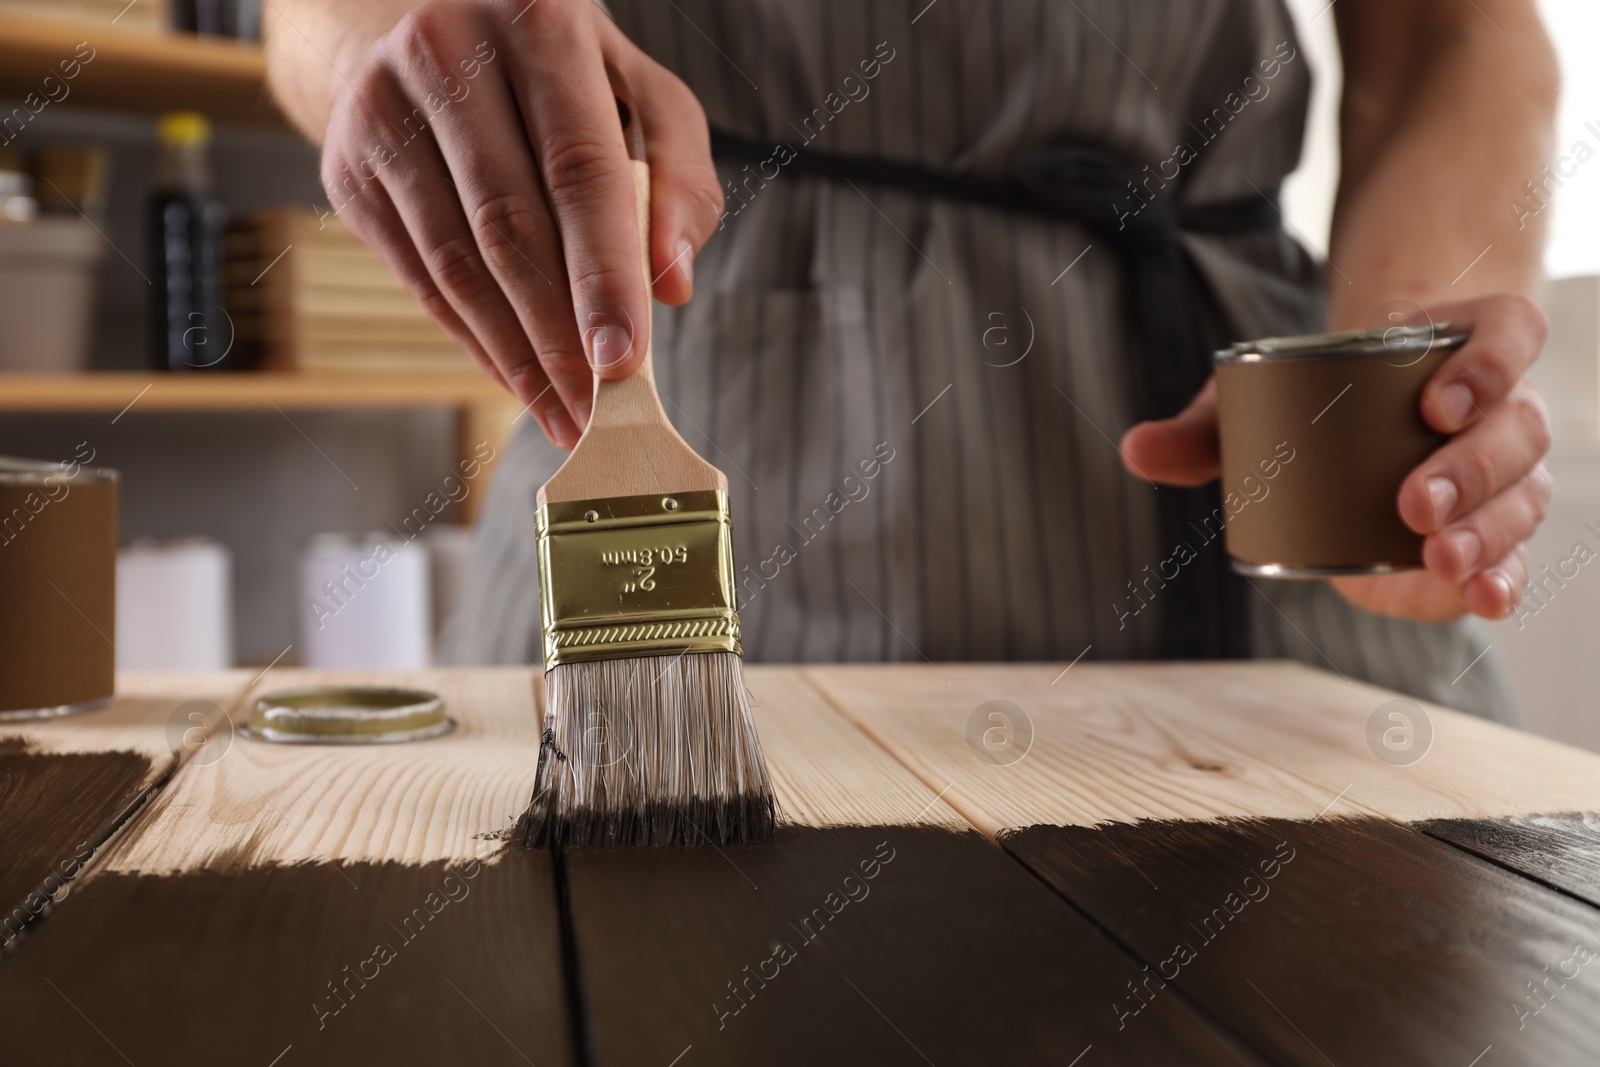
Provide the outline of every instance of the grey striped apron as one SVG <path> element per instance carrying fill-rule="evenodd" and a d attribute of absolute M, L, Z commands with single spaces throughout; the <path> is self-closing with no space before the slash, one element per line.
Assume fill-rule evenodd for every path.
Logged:
<path fill-rule="evenodd" d="M 1156 489 L 1125 472 L 1115 445 L 1138 411 L 1126 272 L 1116 249 L 1079 223 L 881 186 L 783 172 L 783 158 L 720 165 L 728 204 L 722 227 L 696 260 L 696 299 L 655 313 L 656 370 L 668 410 L 685 438 L 730 477 L 747 659 L 785 661 L 1148 659 L 1161 655 L 1165 599 L 1151 576 L 1173 553 L 1158 529 Z M 746 140 L 880 158 L 942 172 L 1010 176 L 1052 143 L 1091 144 L 1121 160 L 1136 182 L 1117 210 L 1138 214 L 1158 196 L 1192 207 L 1239 200 L 1275 188 L 1297 161 L 1311 76 L 1280 0 L 949 0 L 863 3 L 849 0 L 611 0 L 619 26 L 697 92 L 712 125 Z M 1250 652 L 1287 657 L 1505 721 L 1516 714 L 1503 670 L 1475 624 L 1427 625 L 1373 616 L 1347 605 L 1325 583 L 1254 581 L 1248 589 Z M 440 659 L 452 663 L 536 663 L 539 651 L 533 493 L 564 458 L 527 423 L 505 451 L 481 517 L 462 607 L 446 628 Z M 1228 340 L 1322 329 L 1321 272 L 1297 243 L 1279 232 L 1182 234 L 1183 247 L 1206 292 L 1206 330 Z M 1221 557 L 1221 539 L 1192 546 Z"/>

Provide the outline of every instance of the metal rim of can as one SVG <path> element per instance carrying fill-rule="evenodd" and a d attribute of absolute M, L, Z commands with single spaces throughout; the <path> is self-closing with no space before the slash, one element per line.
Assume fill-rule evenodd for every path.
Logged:
<path fill-rule="evenodd" d="M 101 482 L 118 482 L 120 478 L 119 470 L 113 468 L 88 466 L 79 464 L 76 471 L 69 472 L 61 464 L 0 456 L 0 485 L 40 485 L 55 481 L 74 481 L 78 479 Z"/>
<path fill-rule="evenodd" d="M 1318 580 L 1334 578 L 1394 574 L 1420 569 L 1419 567 L 1383 563 L 1363 565 L 1327 566 L 1300 566 L 1284 564 L 1256 564 L 1230 558 L 1232 569 L 1237 573 L 1250 578 L 1293 579 Z"/>
<path fill-rule="evenodd" d="M 252 702 L 250 721 L 239 729 L 246 737 L 263 742 L 293 744 L 372 744 L 412 742 L 440 736 L 455 730 L 456 723 L 445 714 L 445 703 L 439 695 L 425 690 L 389 687 L 323 686 L 278 691 L 261 695 Z"/>
<path fill-rule="evenodd" d="M 75 704 L 60 705 L 38 708 L 29 708 L 0 710 L 0 722 L 22 721 L 54 718 L 94 711 L 106 707 L 112 700 L 111 695 Z"/>
<path fill-rule="evenodd" d="M 1434 324 L 1391 327 L 1387 329 L 1350 331 L 1294 336 L 1272 337 L 1242 342 L 1214 352 L 1214 364 L 1252 363 L 1284 360 L 1392 356 L 1420 356 L 1437 349 L 1455 349 L 1465 343 L 1469 335 L 1464 331 L 1452 330 L 1451 323 L 1447 321 Z"/>

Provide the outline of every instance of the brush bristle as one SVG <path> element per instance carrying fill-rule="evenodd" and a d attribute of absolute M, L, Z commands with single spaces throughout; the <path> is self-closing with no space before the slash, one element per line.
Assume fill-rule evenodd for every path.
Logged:
<path fill-rule="evenodd" d="M 640 657 L 561 664 L 548 671 L 546 715 L 533 798 L 517 824 L 516 835 L 527 847 L 644 847 L 707 844 L 736 845 L 771 840 L 776 807 L 743 682 L 741 657 L 731 652 L 706 652 L 667 657 Z"/>

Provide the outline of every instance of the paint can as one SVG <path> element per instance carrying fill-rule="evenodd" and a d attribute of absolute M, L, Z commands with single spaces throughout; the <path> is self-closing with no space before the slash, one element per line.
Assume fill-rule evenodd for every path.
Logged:
<path fill-rule="evenodd" d="M 55 716 L 90 710 L 106 704 L 114 694 L 117 654 L 113 641 L 115 613 L 118 472 L 86 466 L 95 453 L 85 443 L 74 459 L 56 463 L 0 458 L 0 654 L 0 721 Z"/>
<path fill-rule="evenodd" d="M 1215 354 L 1222 467 L 1223 525 L 1234 570 L 1249 576 L 1309 578 L 1381 574 L 1421 567 L 1423 537 L 1406 526 L 1398 514 L 1398 491 L 1406 476 L 1446 440 L 1424 422 L 1420 409 L 1422 389 L 1430 377 L 1466 340 L 1467 334 L 1442 323 L 1377 330 L 1265 339 L 1238 344 Z"/>

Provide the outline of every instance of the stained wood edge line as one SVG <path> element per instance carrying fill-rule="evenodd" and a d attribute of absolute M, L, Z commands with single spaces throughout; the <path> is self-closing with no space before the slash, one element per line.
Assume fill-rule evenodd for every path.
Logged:
<path fill-rule="evenodd" d="M 935 793 L 935 801 L 941 800 L 992 843 L 999 845 L 998 837 L 1003 827 L 952 781 L 945 780 L 913 752 L 896 744 L 888 734 L 878 729 L 867 716 L 858 715 L 847 705 L 835 699 L 826 687 L 817 683 L 809 669 L 801 668 L 795 672 L 812 692 L 889 756 Z"/>
<path fill-rule="evenodd" d="M 132 821 L 171 780 L 180 766 L 179 759 L 172 759 L 164 770 L 142 786 L 127 803 L 98 827 L 68 855 L 56 862 L 42 882 L 27 894 L 0 922 L 0 957 L 9 956 L 17 950 L 26 934 L 52 911 L 80 881 L 92 873 L 104 859 L 118 834 Z M 75 868 L 65 877 L 58 872 L 70 863 Z M 41 900 L 37 908 L 29 908 L 29 900 Z M 24 913 L 14 925 L 19 911 Z"/>
<path fill-rule="evenodd" d="M 113 818 L 119 819 L 74 880 L 86 880 L 99 872 L 108 862 L 115 849 L 143 830 L 143 815 L 157 807 L 152 801 L 175 779 L 177 775 L 203 747 L 190 751 L 185 746 L 171 752 L 172 758 L 165 771 L 145 785 L 119 816 Z M 214 701 L 233 732 L 239 728 L 236 713 L 254 687 L 253 683 L 247 683 L 222 700 Z"/>
<path fill-rule="evenodd" d="M 1021 829 L 1009 829 L 991 839 L 1005 855 L 1048 890 L 1067 907 L 1082 917 L 1086 923 L 1099 933 L 1113 949 L 1121 953 L 1132 963 L 1145 969 L 1159 968 L 1160 959 L 1148 960 L 1071 897 L 1006 843 L 1009 837 L 1021 833 Z M 1174 982 L 1168 982 L 1165 991 L 1169 991 L 1198 1018 L 1204 1020 L 1220 1038 L 1228 1042 L 1242 1060 L 1256 1067 L 1275 1067 L 1274 1063 L 1262 1052 L 1249 1043 L 1245 1037 L 1195 999 L 1189 992 Z M 1211 826 L 1210 820 L 1170 820 L 1202 822 Z M 1054 824 L 1040 824 L 1052 829 Z M 1146 820 L 1156 822 L 1169 820 Z"/>
<path fill-rule="evenodd" d="M 1567 897 L 1590 908 L 1600 909 L 1600 900 L 1583 895 L 1573 889 L 1538 874 L 1527 867 L 1517 866 L 1489 851 L 1477 849 L 1466 842 L 1444 834 L 1440 829 L 1429 827 L 1434 824 L 1464 823 L 1500 823 L 1522 818 L 1582 814 L 1577 812 L 1544 812 L 1533 816 L 1481 817 L 1476 819 L 1436 818 L 1421 820 L 1407 824 L 1410 828 L 1423 835 Z"/>
<path fill-rule="evenodd" d="M 584 994 L 583 976 L 566 861 L 566 847 L 554 847 L 548 850 L 552 860 L 552 872 L 556 901 L 560 966 L 566 1010 L 566 1022 L 574 1067 L 589 1067 L 599 1061 L 592 1039 L 596 1029 L 591 1020 Z M 527 847 L 516 841 L 510 841 L 507 846 L 522 849 Z"/>

